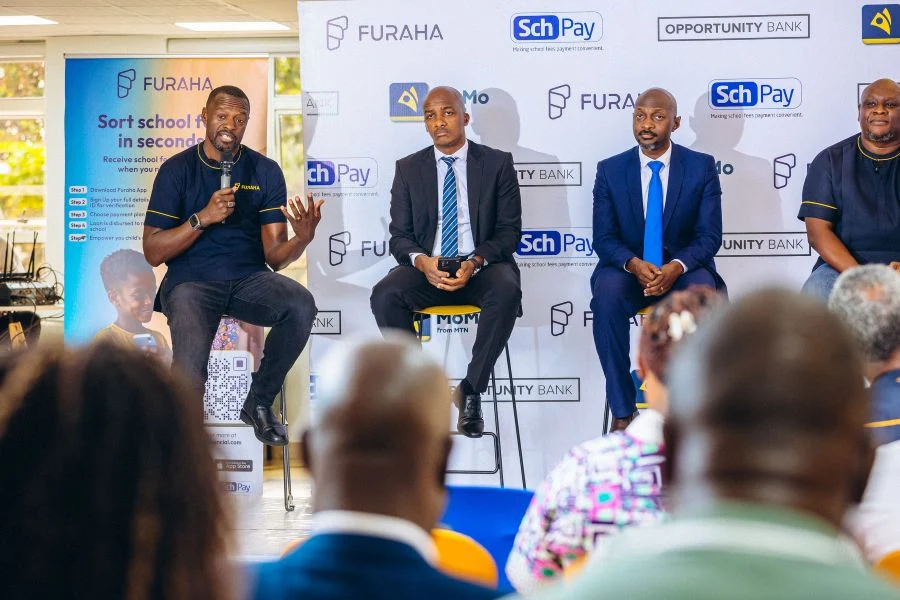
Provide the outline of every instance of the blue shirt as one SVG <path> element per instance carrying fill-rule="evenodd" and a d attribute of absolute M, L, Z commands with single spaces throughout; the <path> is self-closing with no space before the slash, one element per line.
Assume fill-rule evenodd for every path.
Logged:
<path fill-rule="evenodd" d="M 797 217 L 802 220 L 809 216 L 833 222 L 833 231 L 859 263 L 887 263 L 900 260 L 900 151 L 890 155 L 875 155 L 862 148 L 860 133 L 822 150 L 811 163 L 803 187 L 801 208 Z M 820 257 L 814 268 L 824 263 Z"/>
<path fill-rule="evenodd" d="M 286 203 L 286 186 L 283 174 L 277 163 L 243 145 L 236 155 L 232 176 L 232 185 L 237 187 L 234 213 L 222 223 L 209 226 L 190 248 L 167 262 L 167 285 L 172 286 L 183 281 L 220 281 L 240 279 L 268 268 L 265 262 L 260 226 L 287 221 L 279 208 Z M 181 225 L 207 205 L 212 194 L 220 188 L 221 166 L 206 156 L 201 143 L 175 155 L 162 164 L 155 179 L 145 219 L 146 226 L 168 229 Z"/>
<path fill-rule="evenodd" d="M 900 440 L 900 369 L 884 372 L 872 382 L 870 389 L 873 413 L 871 426 L 878 423 L 872 430 L 876 440 L 879 445 L 885 444 Z"/>

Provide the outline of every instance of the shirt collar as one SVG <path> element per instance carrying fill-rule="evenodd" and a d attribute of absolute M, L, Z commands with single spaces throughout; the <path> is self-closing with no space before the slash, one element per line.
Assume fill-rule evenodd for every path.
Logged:
<path fill-rule="evenodd" d="M 663 426 L 664 418 L 662 414 L 655 410 L 651 409 L 645 409 L 639 415 L 626 429 L 626 433 L 640 442 L 662 446 L 663 442 Z"/>
<path fill-rule="evenodd" d="M 384 515 L 353 511 L 331 510 L 314 513 L 312 520 L 312 534 L 354 534 L 382 538 L 402 543 L 412 547 L 432 566 L 437 562 L 437 549 L 429 533 L 417 525 L 405 519 Z"/>
<path fill-rule="evenodd" d="M 640 160 L 640 165 L 642 169 L 647 168 L 648 163 L 654 160 L 662 162 L 664 166 L 664 170 L 668 168 L 671 158 L 673 144 L 670 142 L 668 148 L 663 155 L 655 159 L 649 157 L 644 154 L 642 150 L 638 147 L 639 158 Z"/>
<path fill-rule="evenodd" d="M 443 153 L 434 146 L 435 161 L 439 163 L 442 157 L 449 156 L 456 157 L 457 159 L 456 164 L 466 164 L 469 145 L 468 140 L 466 140 L 463 146 L 451 155 L 447 155 Z"/>

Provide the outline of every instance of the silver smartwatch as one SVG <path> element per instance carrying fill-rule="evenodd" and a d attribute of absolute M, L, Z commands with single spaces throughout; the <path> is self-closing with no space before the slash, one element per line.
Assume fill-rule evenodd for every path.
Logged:
<path fill-rule="evenodd" d="M 203 226 L 199 217 L 197 213 L 193 213 L 189 218 L 188 222 L 191 227 L 194 231 L 198 231 L 203 229 Z"/>

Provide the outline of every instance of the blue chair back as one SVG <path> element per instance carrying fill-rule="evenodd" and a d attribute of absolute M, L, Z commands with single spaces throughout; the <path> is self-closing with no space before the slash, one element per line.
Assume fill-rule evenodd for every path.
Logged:
<path fill-rule="evenodd" d="M 505 592 L 514 591 L 505 574 L 505 566 L 520 524 L 533 495 L 532 491 L 518 489 L 471 486 L 448 486 L 448 504 L 440 523 L 440 525 L 469 536 L 479 542 L 490 553 L 497 565 L 499 574 L 498 590 Z"/>

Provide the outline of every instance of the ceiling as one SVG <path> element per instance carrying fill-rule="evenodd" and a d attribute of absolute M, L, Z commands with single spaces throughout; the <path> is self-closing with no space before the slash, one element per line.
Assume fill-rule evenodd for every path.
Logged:
<path fill-rule="evenodd" d="M 15 0 L 0 0 L 0 15 L 33 15 L 56 21 L 59 25 L 33 26 L 0 26 L 0 40 L 33 40 L 61 36 L 104 35 L 159 35 L 173 37 L 205 37 L 226 36 L 231 37 L 298 36 L 297 0 Z M 263 20 L 275 21 L 288 27 L 289 31 L 214 34 L 194 32 L 175 26 L 174 22 L 220 21 L 259 21 Z"/>

